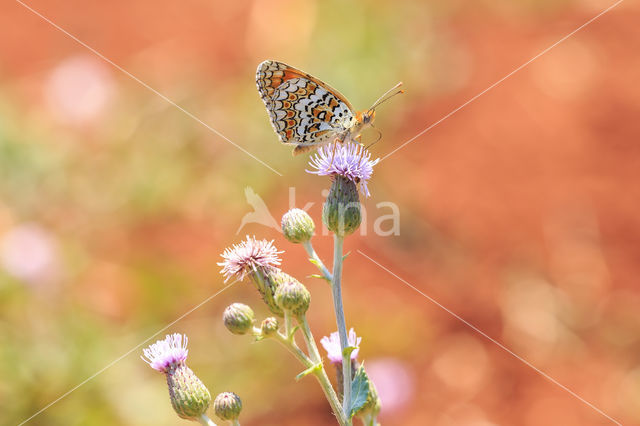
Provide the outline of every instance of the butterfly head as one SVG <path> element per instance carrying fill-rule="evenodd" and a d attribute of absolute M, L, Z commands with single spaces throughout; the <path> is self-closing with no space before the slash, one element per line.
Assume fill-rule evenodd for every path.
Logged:
<path fill-rule="evenodd" d="M 404 90 L 398 89 L 402 86 L 402 82 L 400 82 L 385 93 L 367 110 L 362 112 L 358 116 L 357 114 L 356 118 L 360 124 L 364 127 L 371 125 L 372 127 L 375 117 L 375 109 L 381 104 L 390 99 L 396 95 L 404 93 Z"/>
<path fill-rule="evenodd" d="M 359 130 L 362 130 L 367 127 L 372 126 L 375 118 L 375 110 L 369 109 L 371 110 L 361 111 L 357 112 L 355 116 Z"/>

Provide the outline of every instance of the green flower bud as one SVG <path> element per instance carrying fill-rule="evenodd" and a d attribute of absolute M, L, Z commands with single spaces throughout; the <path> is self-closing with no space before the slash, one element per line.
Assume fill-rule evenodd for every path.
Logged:
<path fill-rule="evenodd" d="M 308 213 L 300 209 L 290 209 L 282 218 L 281 225 L 285 238 L 292 243 L 303 243 L 309 241 L 312 237 L 315 229 L 315 225 Z"/>
<path fill-rule="evenodd" d="M 179 363 L 171 366 L 166 372 L 166 377 L 169 390 L 170 398 L 172 405 L 179 417 L 190 420 L 197 420 L 202 415 L 206 413 L 211 401 L 211 397 L 207 388 L 193 372 L 183 363 Z"/>
<path fill-rule="evenodd" d="M 279 328 L 279 321 L 274 317 L 269 317 L 262 321 L 261 326 L 261 331 L 263 336 L 269 336 L 277 332 Z"/>
<path fill-rule="evenodd" d="M 237 394 L 230 392 L 223 392 L 216 397 L 214 403 L 214 410 L 216 415 L 223 420 L 236 420 L 240 415 L 242 408 L 242 402 Z"/>
<path fill-rule="evenodd" d="M 275 295 L 275 301 L 282 310 L 291 312 L 295 316 L 301 316 L 305 314 L 309 307 L 311 297 L 309 291 L 297 280 L 293 279 L 293 280 L 281 284 L 277 289 Z"/>
<path fill-rule="evenodd" d="M 253 310 L 247 305 L 240 303 L 234 303 L 226 308 L 223 314 L 224 325 L 231 333 L 241 335 L 245 334 L 251 331 L 253 327 L 254 319 L 255 319 Z"/>
<path fill-rule="evenodd" d="M 264 302 L 265 302 L 272 313 L 283 318 L 284 313 L 281 307 L 275 302 L 275 294 L 279 286 L 287 282 L 296 281 L 295 279 L 286 273 L 278 269 L 273 269 L 263 274 L 259 272 L 252 274 L 258 290 L 262 296 Z"/>
<path fill-rule="evenodd" d="M 284 314 L 281 308 L 276 303 L 274 299 L 275 292 L 281 283 L 287 281 L 288 274 L 285 273 L 278 269 L 274 269 L 264 272 L 256 271 L 252 276 L 258 290 L 261 295 L 263 300 L 273 314 L 282 317 Z"/>
<path fill-rule="evenodd" d="M 330 231 L 341 237 L 349 235 L 356 231 L 360 225 L 362 219 L 358 191 L 356 183 L 344 177 L 338 175 L 335 176 L 328 196 L 323 206 L 322 218 L 324 223 Z"/>

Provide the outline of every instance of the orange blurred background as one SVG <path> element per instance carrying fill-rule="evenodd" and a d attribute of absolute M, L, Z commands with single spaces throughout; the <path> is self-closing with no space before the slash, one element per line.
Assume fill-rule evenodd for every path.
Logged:
<path fill-rule="evenodd" d="M 371 151 L 382 158 L 436 122 L 435 126 L 375 166 L 367 212 L 366 234 L 347 239 L 344 288 L 347 322 L 363 338 L 360 355 L 383 396 L 382 425 L 569 425 L 640 424 L 640 215 L 640 84 L 640 5 L 626 0 L 515 73 L 508 75 L 615 3 L 601 0 L 343 2 L 336 0 L 133 2 L 30 1 L 0 4 L 0 388 L 0 424 L 18 424 L 47 407 L 26 423 L 36 425 L 186 425 L 171 410 L 163 377 L 140 361 L 140 344 L 224 287 L 217 264 L 221 251 L 247 234 L 274 240 L 283 253 L 283 268 L 306 283 L 313 295 L 309 318 L 317 339 L 336 329 L 329 290 L 322 281 L 306 277 L 316 272 L 301 248 L 288 243 L 276 230 L 254 223 L 239 229 L 243 215 L 253 210 L 244 197 L 248 186 L 263 199 L 277 221 L 289 207 L 293 191 L 297 208 L 313 202 L 310 212 L 318 225 L 327 179 L 306 174 L 306 157 L 292 157 L 273 132 L 255 87 L 255 68 L 263 59 L 277 59 L 301 68 L 340 89 L 356 107 L 365 108 L 400 79 L 407 93 L 378 108 L 377 125 L 385 137 Z M 220 321 L 224 307 L 235 301 L 251 304 L 260 319 L 269 315 L 252 286 L 242 282 L 217 295 L 142 346 L 174 331 L 190 337 L 189 365 L 215 394 L 232 390 L 243 398 L 242 425 L 329 425 L 335 423 L 318 385 L 311 379 L 293 380 L 302 368 L 276 344 L 230 335 Z M 400 235 L 374 235 L 374 222 L 389 211 L 380 202 L 395 202 L 400 212 Z M 320 255 L 330 264 L 331 238 L 320 234 L 313 240 Z M 454 316 L 453 312 L 522 358 L 518 359 Z"/>

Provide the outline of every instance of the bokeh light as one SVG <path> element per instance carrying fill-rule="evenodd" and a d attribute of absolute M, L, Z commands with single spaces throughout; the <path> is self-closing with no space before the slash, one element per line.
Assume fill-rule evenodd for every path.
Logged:
<path fill-rule="evenodd" d="M 363 339 L 359 355 L 382 396 L 382 425 L 530 426 L 615 424 L 597 409 L 624 425 L 640 424 L 640 293 L 639 142 L 640 5 L 626 0 L 485 93 L 486 89 L 615 3 L 602 0 L 488 0 L 479 2 L 286 0 L 151 2 L 30 1 L 25 4 L 109 60 L 105 60 L 20 3 L 9 1 L 0 5 L 0 394 L 0 424 L 19 424 L 37 413 L 27 425 L 171 425 L 183 423 L 171 409 L 163 377 L 140 360 L 141 348 L 174 331 L 189 335 L 189 365 L 215 394 L 230 390 L 243 397 L 242 425 L 335 425 L 319 386 L 311 379 L 294 380 L 301 369 L 277 344 L 230 335 L 221 322 L 223 308 L 236 301 L 251 305 L 259 319 L 270 315 L 251 285 L 238 282 L 160 333 L 156 333 L 225 287 L 217 263 L 224 248 L 250 235 L 271 240 L 283 251 L 283 269 L 305 283 L 313 295 L 308 317 L 317 339 L 336 330 L 327 283 L 308 276 L 316 272 L 302 249 L 287 242 L 276 229 L 282 214 L 291 207 L 306 207 L 318 226 L 328 178 L 309 175 L 305 156 L 294 158 L 273 132 L 254 83 L 256 65 L 266 59 L 278 59 L 311 73 L 340 90 L 358 109 L 365 109 L 383 92 L 401 80 L 407 92 L 378 108 L 376 121 L 384 138 L 370 148 L 381 159 L 427 128 L 426 132 L 378 164 L 369 185 L 365 231 L 347 239 L 344 287 L 347 322 Z M 588 402 L 583 402 L 409 287 L 402 279 L 470 323 Z M 389 211 L 385 201 L 399 206 L 399 235 L 375 235 L 374 224 Z M 259 198 L 274 217 L 260 223 L 242 222 Z M 330 264 L 331 240 L 317 227 L 316 250 Z M 379 267 L 360 252 L 386 267 L 401 280 Z M 362 140 L 374 142 L 377 134 L 370 132 Z"/>

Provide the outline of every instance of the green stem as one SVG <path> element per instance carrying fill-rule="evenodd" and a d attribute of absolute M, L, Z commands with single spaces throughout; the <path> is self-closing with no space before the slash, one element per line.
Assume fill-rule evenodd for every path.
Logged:
<path fill-rule="evenodd" d="M 325 279 L 329 282 L 333 281 L 332 280 L 332 276 L 329 270 L 325 266 L 320 258 L 315 251 L 311 243 L 311 239 L 307 241 L 302 243 L 306 251 L 310 258 L 310 259 L 314 260 L 315 264 L 322 274 Z"/>
<path fill-rule="evenodd" d="M 308 368 L 315 364 L 312 361 L 297 345 L 294 341 L 281 334 L 279 331 L 274 336 L 278 342 L 282 344 L 286 348 L 307 368 Z"/>
<path fill-rule="evenodd" d="M 232 426 L 240 426 L 240 424 L 238 420 L 237 419 L 233 419 L 235 420 L 232 420 Z"/>
<path fill-rule="evenodd" d="M 284 311 L 285 329 L 285 333 L 288 339 L 290 337 L 293 342 L 293 336 L 291 335 L 292 325 L 292 320 L 291 315 L 289 311 Z"/>
<path fill-rule="evenodd" d="M 321 360 L 321 356 L 318 349 L 309 326 L 306 316 L 302 315 L 304 316 L 299 317 L 298 320 L 311 358 L 315 363 L 319 363 Z"/>
<path fill-rule="evenodd" d="M 342 363 L 343 377 L 343 400 L 342 404 L 344 411 L 344 415 L 349 419 L 350 402 L 351 394 L 351 358 L 350 354 L 346 354 L 345 350 L 349 345 L 347 335 L 341 289 L 341 281 L 343 257 L 343 237 L 334 234 L 334 255 L 332 291 L 337 325 L 343 361 Z"/>
<path fill-rule="evenodd" d="M 346 426 L 349 424 L 345 416 L 339 400 L 325 371 L 324 366 L 320 364 L 323 367 L 314 371 L 313 374 L 318 381 L 333 411 L 336 416 L 340 426 Z M 291 352 L 303 365 L 307 369 L 313 367 L 321 362 L 319 354 L 314 341 L 315 353 L 311 351 L 312 355 L 311 359 L 299 348 L 295 342 L 278 332 L 274 335 L 275 339 Z M 308 346 L 307 335 L 313 338 L 305 320 L 302 326 L 304 335 Z"/>
<path fill-rule="evenodd" d="M 211 419 L 206 416 L 206 414 L 201 414 L 198 420 L 202 425 L 207 426 L 217 426 Z"/>

